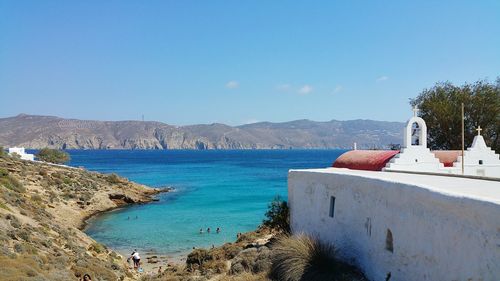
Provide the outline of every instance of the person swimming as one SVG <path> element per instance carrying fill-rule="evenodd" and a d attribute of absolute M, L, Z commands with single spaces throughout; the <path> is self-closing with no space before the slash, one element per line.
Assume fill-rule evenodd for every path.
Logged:
<path fill-rule="evenodd" d="M 207 228 L 207 233 L 210 233 L 210 227 Z"/>
<path fill-rule="evenodd" d="M 217 226 L 216 233 L 220 233 L 221 230 L 219 226 L 218 228 Z"/>
<path fill-rule="evenodd" d="M 203 230 L 204 229 L 200 228 L 199 233 L 202 234 L 203 234 Z"/>

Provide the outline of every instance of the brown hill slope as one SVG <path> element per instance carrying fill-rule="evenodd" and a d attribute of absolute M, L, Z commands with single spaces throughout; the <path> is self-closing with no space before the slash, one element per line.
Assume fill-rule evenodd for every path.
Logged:
<path fill-rule="evenodd" d="M 126 204 L 148 202 L 158 190 L 130 182 L 115 175 L 105 175 L 78 169 L 20 160 L 5 156 L 0 156 L 0 265 L 1 263 L 0 280 L 77 280 L 77 276 L 87 272 L 96 280 L 127 280 L 133 277 L 117 254 L 97 243 L 80 230 L 85 220 L 88 216 Z"/>
<path fill-rule="evenodd" d="M 0 145 L 7 146 L 21 146 L 29 148 L 41 148 L 45 147 L 69 149 L 263 149 L 314 148 L 351 148 L 354 141 L 360 148 L 383 147 L 391 143 L 400 143 L 402 139 L 402 133 L 403 123 L 366 120 L 316 122 L 308 120 L 300 120 L 282 123 L 276 123 L 264 122 L 234 127 L 222 124 L 195 125 L 178 127 L 158 122 L 126 121 L 96 121 L 69 119 L 47 116 L 26 115 L 22 114 L 14 117 L 0 118 Z"/>

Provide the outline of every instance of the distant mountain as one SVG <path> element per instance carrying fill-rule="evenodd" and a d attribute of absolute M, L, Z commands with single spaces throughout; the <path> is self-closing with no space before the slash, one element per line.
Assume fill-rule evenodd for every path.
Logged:
<path fill-rule="evenodd" d="M 350 148 L 356 141 L 359 148 L 385 147 L 391 143 L 401 143 L 404 123 L 367 120 L 361 120 L 317 122 L 308 120 L 299 120 L 281 123 L 263 122 L 238 126 L 230 126 L 218 123 L 186 126 L 174 126 L 159 122 L 147 121 L 98 121 L 67 119 L 57 117 L 20 114 L 14 117 L 0 118 L 0 145 L 7 147 L 18 146 L 29 148 L 40 148 L 47 147 L 65 149 L 278 149 L 301 148 Z"/>

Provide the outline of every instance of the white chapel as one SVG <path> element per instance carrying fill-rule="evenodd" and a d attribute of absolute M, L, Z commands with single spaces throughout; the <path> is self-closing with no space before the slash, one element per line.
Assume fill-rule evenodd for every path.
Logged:
<path fill-rule="evenodd" d="M 413 108 L 413 117 L 409 119 L 404 130 L 404 139 L 401 152 L 393 157 L 385 166 L 384 171 L 399 171 L 422 172 L 436 173 L 457 174 L 462 174 L 462 156 L 457 153 L 458 156 L 450 167 L 446 167 L 427 146 L 427 127 L 425 121 L 421 118 L 417 116 L 418 108 Z M 487 177 L 500 178 L 500 156 L 487 146 L 483 137 L 480 126 L 476 129 L 478 133 L 475 137 L 471 146 L 464 151 L 463 160 L 464 158 L 464 175 Z"/>

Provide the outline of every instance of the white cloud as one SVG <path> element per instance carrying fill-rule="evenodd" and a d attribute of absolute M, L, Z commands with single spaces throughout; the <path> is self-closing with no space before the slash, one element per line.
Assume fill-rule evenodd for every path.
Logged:
<path fill-rule="evenodd" d="M 390 78 L 387 76 L 381 76 L 377 78 L 376 81 L 376 82 L 380 82 L 388 80 Z"/>
<path fill-rule="evenodd" d="M 339 85 L 338 85 L 334 88 L 333 92 L 334 94 L 337 93 L 341 92 L 343 90 L 343 86 Z"/>
<path fill-rule="evenodd" d="M 305 85 L 301 87 L 298 91 L 298 93 L 302 95 L 306 95 L 312 92 L 313 91 L 313 87 L 309 85 Z"/>
<path fill-rule="evenodd" d="M 239 82 L 237 81 L 232 80 L 232 81 L 227 82 L 225 86 L 226 88 L 231 89 L 235 89 L 239 87 Z"/>
<path fill-rule="evenodd" d="M 289 91 L 291 89 L 291 85 L 289 84 L 280 84 L 276 86 L 276 90 L 281 91 Z"/>

